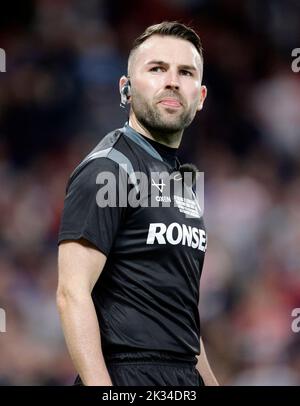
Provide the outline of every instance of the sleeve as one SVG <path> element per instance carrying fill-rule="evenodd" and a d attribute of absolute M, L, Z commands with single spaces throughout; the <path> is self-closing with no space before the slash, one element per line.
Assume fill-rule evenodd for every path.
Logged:
<path fill-rule="evenodd" d="M 65 240 L 76 240 L 83 238 L 90 242 L 103 253 L 107 256 L 111 249 L 126 210 L 126 205 L 118 205 L 120 193 L 128 195 L 124 176 L 119 170 L 119 165 L 108 158 L 97 158 L 86 165 L 74 178 L 69 185 L 65 198 L 64 205 L 59 232 L 58 244 Z"/>

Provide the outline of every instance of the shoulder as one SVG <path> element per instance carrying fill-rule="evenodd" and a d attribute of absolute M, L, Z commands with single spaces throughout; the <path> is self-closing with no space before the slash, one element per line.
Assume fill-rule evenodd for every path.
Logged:
<path fill-rule="evenodd" d="M 75 168 L 71 174 L 66 189 L 68 190 L 71 184 L 82 179 L 85 180 L 96 177 L 100 171 L 116 171 L 118 167 L 117 163 L 112 160 L 109 156 L 110 152 L 114 149 L 117 144 L 119 139 L 122 134 L 119 130 L 114 130 L 106 135 Z"/>
<path fill-rule="evenodd" d="M 97 186 L 97 178 L 102 174 L 111 174 L 117 178 L 119 172 L 119 168 L 118 164 L 107 157 L 99 157 L 91 160 L 87 162 L 80 168 L 76 171 L 74 171 L 68 182 L 66 190 L 67 194 L 71 190 L 77 189 L 83 191 L 93 191 Z"/>
<path fill-rule="evenodd" d="M 118 176 L 119 171 L 126 172 L 129 177 L 139 167 L 138 162 L 138 155 L 129 142 L 120 129 L 113 131 L 105 136 L 97 145 L 80 163 L 73 171 L 69 179 L 67 186 L 67 190 L 73 182 L 77 183 L 81 181 L 86 185 L 93 183 L 95 185 L 95 180 L 100 173 L 105 172 L 109 172 Z"/>

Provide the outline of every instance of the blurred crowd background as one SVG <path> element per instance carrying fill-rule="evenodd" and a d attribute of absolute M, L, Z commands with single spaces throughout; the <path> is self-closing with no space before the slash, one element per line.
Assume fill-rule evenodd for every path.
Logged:
<path fill-rule="evenodd" d="M 1 5 L 0 24 L 0 47 L 6 50 L 6 73 L 0 73 L 0 306 L 6 311 L 6 333 L 0 333 L 0 385 L 70 385 L 74 378 L 74 371 L 65 347 L 55 303 L 57 276 L 57 236 L 67 180 L 72 170 L 90 150 L 108 131 L 122 126 L 128 116 L 119 106 L 118 79 L 126 70 L 127 58 L 133 39 L 149 25 L 166 20 L 177 20 L 192 25 L 201 36 L 204 50 L 204 83 L 208 88 L 208 97 L 204 107 L 185 134 L 180 154 L 182 162 L 194 162 L 205 175 L 205 220 L 208 232 L 208 246 L 202 280 L 200 309 L 203 335 L 212 367 L 222 385 L 300 385 L 300 334 L 292 331 L 291 310 L 300 306 L 300 75 L 291 70 L 291 50 L 300 46 L 300 3 L 296 0 L 150 0 L 125 1 L 93 0 L 25 0 Z"/>

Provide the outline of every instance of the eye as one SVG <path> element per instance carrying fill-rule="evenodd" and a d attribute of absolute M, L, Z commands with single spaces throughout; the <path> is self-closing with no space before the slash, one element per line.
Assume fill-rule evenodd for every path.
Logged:
<path fill-rule="evenodd" d="M 154 72 L 158 72 L 165 71 L 165 68 L 164 68 L 160 66 L 155 66 L 151 68 L 150 71 Z"/>
<path fill-rule="evenodd" d="M 181 70 L 180 73 L 184 76 L 193 76 L 192 72 L 191 72 L 187 70 Z"/>

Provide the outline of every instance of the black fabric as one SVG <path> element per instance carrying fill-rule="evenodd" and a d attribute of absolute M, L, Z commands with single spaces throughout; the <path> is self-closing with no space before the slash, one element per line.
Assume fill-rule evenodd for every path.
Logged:
<path fill-rule="evenodd" d="M 108 256 L 121 223 L 122 218 L 126 213 L 126 207 L 105 207 L 100 209 L 97 204 L 96 197 L 99 187 L 96 182 L 98 174 L 105 171 L 110 172 L 115 175 L 117 182 L 119 181 L 119 169 L 116 163 L 107 158 L 99 158 L 90 162 L 75 176 L 68 189 L 65 200 L 59 235 L 59 242 L 65 240 L 77 240 L 81 238 L 85 238 L 98 248 L 101 252 Z M 117 194 L 116 199 L 119 199 Z"/>
<path fill-rule="evenodd" d="M 170 166 L 176 170 L 178 169 L 179 161 L 177 157 L 178 149 L 179 148 L 175 148 L 169 147 L 146 137 L 140 134 L 145 139 L 154 147 L 161 156 L 165 162 L 167 162 Z"/>
<path fill-rule="evenodd" d="M 110 207 L 100 208 L 95 199 L 100 186 L 96 183 L 97 175 L 109 170 L 119 179 L 120 173 L 118 164 L 110 158 L 112 149 L 119 152 L 129 160 L 134 170 L 145 173 L 151 181 L 153 172 L 171 171 L 170 165 L 152 156 L 125 135 L 118 131 L 107 135 L 92 152 L 96 153 L 106 151 L 104 155 L 80 166 L 73 174 L 67 189 L 59 236 L 59 243 L 65 240 L 77 240 L 82 237 L 89 241 L 107 256 L 106 264 L 93 290 L 92 295 L 100 327 L 102 349 L 105 355 L 123 352 L 141 351 L 145 350 L 174 352 L 178 354 L 195 355 L 200 353 L 200 323 L 198 306 L 199 298 L 199 285 L 206 248 L 206 235 L 203 217 L 187 217 L 182 209 L 175 204 L 175 195 L 164 190 L 162 194 L 170 198 L 171 202 L 170 207 L 128 207 Z M 153 237 L 153 229 L 160 231 L 160 227 L 166 230 L 161 238 Z M 121 189 L 125 186 L 125 181 L 121 181 Z M 195 204 L 191 195 L 190 204 Z"/>
<path fill-rule="evenodd" d="M 204 382 L 196 367 L 197 359 L 193 359 L 192 357 L 180 358 L 170 354 L 154 352 L 138 352 L 134 353 L 124 353 L 116 354 L 106 360 L 106 364 L 113 386 L 204 386 Z M 83 384 L 79 376 L 77 376 L 74 385 L 82 386 Z"/>

